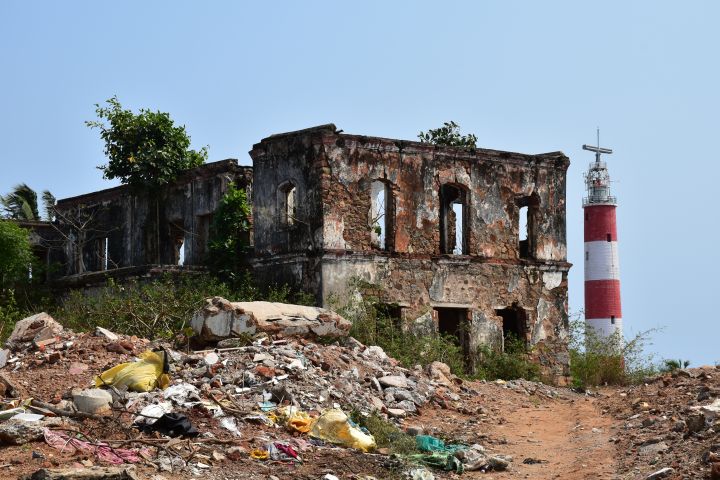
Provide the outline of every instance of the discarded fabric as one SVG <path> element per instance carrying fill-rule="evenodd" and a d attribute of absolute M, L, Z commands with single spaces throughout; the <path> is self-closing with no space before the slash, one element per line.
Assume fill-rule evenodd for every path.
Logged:
<path fill-rule="evenodd" d="M 68 453 L 73 455 L 78 451 L 89 453 L 96 456 L 101 461 L 116 465 L 127 463 L 139 463 L 142 459 L 140 453 L 149 454 L 148 450 L 116 448 L 110 446 L 104 443 L 93 443 L 69 436 L 62 432 L 57 432 L 46 428 L 44 431 L 44 437 L 47 444 L 63 453 Z"/>

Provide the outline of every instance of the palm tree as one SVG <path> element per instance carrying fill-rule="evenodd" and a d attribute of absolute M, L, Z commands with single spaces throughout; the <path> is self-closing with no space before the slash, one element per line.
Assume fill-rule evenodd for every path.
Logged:
<path fill-rule="evenodd" d="M 15 186 L 11 192 L 4 196 L 0 196 L 0 203 L 5 211 L 5 217 L 18 220 L 38 220 L 39 218 L 37 199 L 37 195 L 35 191 L 27 185 L 23 183 Z"/>
<path fill-rule="evenodd" d="M 42 194 L 42 200 L 45 211 L 45 221 L 53 221 L 53 217 L 55 216 L 54 209 L 55 204 L 56 200 L 55 196 L 48 190 L 44 190 Z"/>

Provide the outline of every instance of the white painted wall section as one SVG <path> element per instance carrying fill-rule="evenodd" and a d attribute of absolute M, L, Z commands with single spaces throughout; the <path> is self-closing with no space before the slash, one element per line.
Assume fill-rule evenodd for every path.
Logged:
<path fill-rule="evenodd" d="M 599 337 L 605 338 L 614 334 L 616 330 L 619 330 L 622 335 L 622 318 L 615 318 L 613 323 L 612 319 L 608 318 L 601 318 L 599 319 L 586 319 L 586 325 L 594 329 L 596 333 Z"/>
<path fill-rule="evenodd" d="M 586 281 L 597 280 L 620 280 L 620 275 L 617 242 L 596 241 L 585 242 L 585 251 L 584 272 Z"/>

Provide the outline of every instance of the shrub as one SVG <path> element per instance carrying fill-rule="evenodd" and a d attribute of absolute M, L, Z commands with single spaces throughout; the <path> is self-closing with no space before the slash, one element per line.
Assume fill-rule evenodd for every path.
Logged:
<path fill-rule="evenodd" d="M 581 388 L 600 385 L 621 385 L 639 383 L 648 377 L 658 373 L 658 367 L 654 365 L 652 356 L 644 352 L 645 347 L 650 343 L 650 338 L 654 330 L 640 332 L 628 341 L 618 332 L 608 337 L 598 336 L 594 330 L 586 327 L 584 321 L 579 318 L 570 323 L 570 372 L 574 386 Z"/>
<path fill-rule="evenodd" d="M 350 419 L 359 426 L 366 429 L 375 439 L 378 448 L 389 448 L 391 453 L 399 454 L 400 455 L 418 453 L 415 438 L 399 429 L 396 425 L 386 420 L 376 412 L 372 412 L 368 415 L 363 415 L 358 410 L 353 410 L 350 415 Z"/>
<path fill-rule="evenodd" d="M 349 296 L 344 305 L 333 307 L 336 311 L 353 323 L 349 334 L 366 345 L 379 345 L 390 356 L 396 359 L 408 369 L 418 365 L 424 366 L 435 361 L 446 363 L 453 373 L 460 375 L 465 373 L 465 360 L 462 350 L 454 336 L 433 334 L 423 335 L 406 330 L 394 319 L 388 317 L 382 308 L 378 308 L 378 293 L 382 291 L 379 287 L 354 279 L 349 287 L 354 293 Z M 362 295 L 362 291 L 374 293 Z M 335 299 L 330 304 L 340 303 Z"/>
<path fill-rule="evenodd" d="M 225 285 L 208 276 L 199 276 L 174 278 L 168 275 L 152 281 L 118 284 L 110 280 L 106 286 L 91 294 L 87 295 L 80 291 L 72 291 L 57 313 L 58 317 L 65 326 L 80 331 L 92 330 L 98 325 L 119 333 L 135 335 L 147 338 L 171 338 L 176 334 L 185 330 L 193 313 L 203 305 L 205 299 L 214 296 L 223 296 L 227 298 L 238 298 Z"/>
<path fill-rule="evenodd" d="M 539 380 L 540 376 L 540 367 L 535 363 L 531 362 L 527 355 L 525 343 L 520 339 L 510 334 L 505 340 L 505 347 L 503 352 L 496 351 L 486 346 L 481 347 L 479 358 L 475 365 L 475 376 L 488 380 L 493 380 L 497 379 L 510 380 L 522 378 L 528 380 Z"/>

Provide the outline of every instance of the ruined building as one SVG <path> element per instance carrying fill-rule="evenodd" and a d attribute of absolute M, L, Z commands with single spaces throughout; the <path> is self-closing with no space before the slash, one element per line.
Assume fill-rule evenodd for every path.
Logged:
<path fill-rule="evenodd" d="M 65 278 L 81 279 L 113 268 L 130 269 L 145 265 L 177 264 L 180 252 L 184 251 L 184 265 L 199 265 L 206 247 L 208 227 L 212 214 L 230 181 L 250 191 L 253 205 L 254 253 L 250 261 L 260 284 L 288 284 L 315 295 L 319 305 L 346 300 L 357 280 L 375 287 L 383 311 L 408 328 L 454 334 L 470 359 L 485 344 L 501 348 L 510 334 L 531 346 L 546 374 L 557 379 L 567 374 L 567 276 L 570 266 L 566 258 L 566 173 L 570 160 L 560 152 L 532 155 L 490 150 L 435 146 L 427 143 L 343 134 L 333 124 L 271 136 L 254 145 L 250 153 L 254 167 L 240 167 L 233 161 L 215 162 L 194 169 L 170 187 L 160 212 L 146 199 L 135 197 L 125 186 L 58 201 L 59 218 L 81 219 L 103 205 L 96 234 L 75 244 L 75 250 L 64 253 L 75 260 L 66 263 Z"/>
<path fill-rule="evenodd" d="M 56 288 L 77 287 L 91 287 L 102 283 L 109 277 L 121 279 L 158 274 L 182 266 L 184 271 L 203 268 L 213 214 L 231 183 L 252 195 L 252 167 L 238 166 L 236 160 L 230 159 L 205 164 L 187 171 L 172 183 L 151 195 L 133 192 L 128 184 L 57 201 L 54 222 L 24 222 L 32 229 L 35 256 L 47 259 L 49 275 Z"/>
<path fill-rule="evenodd" d="M 264 282 L 290 283 L 316 294 L 319 303 L 327 304 L 334 298 L 344 299 L 354 278 L 379 286 L 384 308 L 404 324 L 420 330 L 456 334 L 467 355 L 471 358 L 482 344 L 500 346 L 511 333 L 535 348 L 546 374 L 562 377 L 568 362 L 563 340 L 567 330 L 567 276 L 570 266 L 566 259 L 566 173 L 570 160 L 560 152 L 532 155 L 481 149 L 471 150 L 406 141 L 339 133 L 333 124 L 305 130 L 270 136 L 253 146 L 253 203 L 256 276 Z"/>

